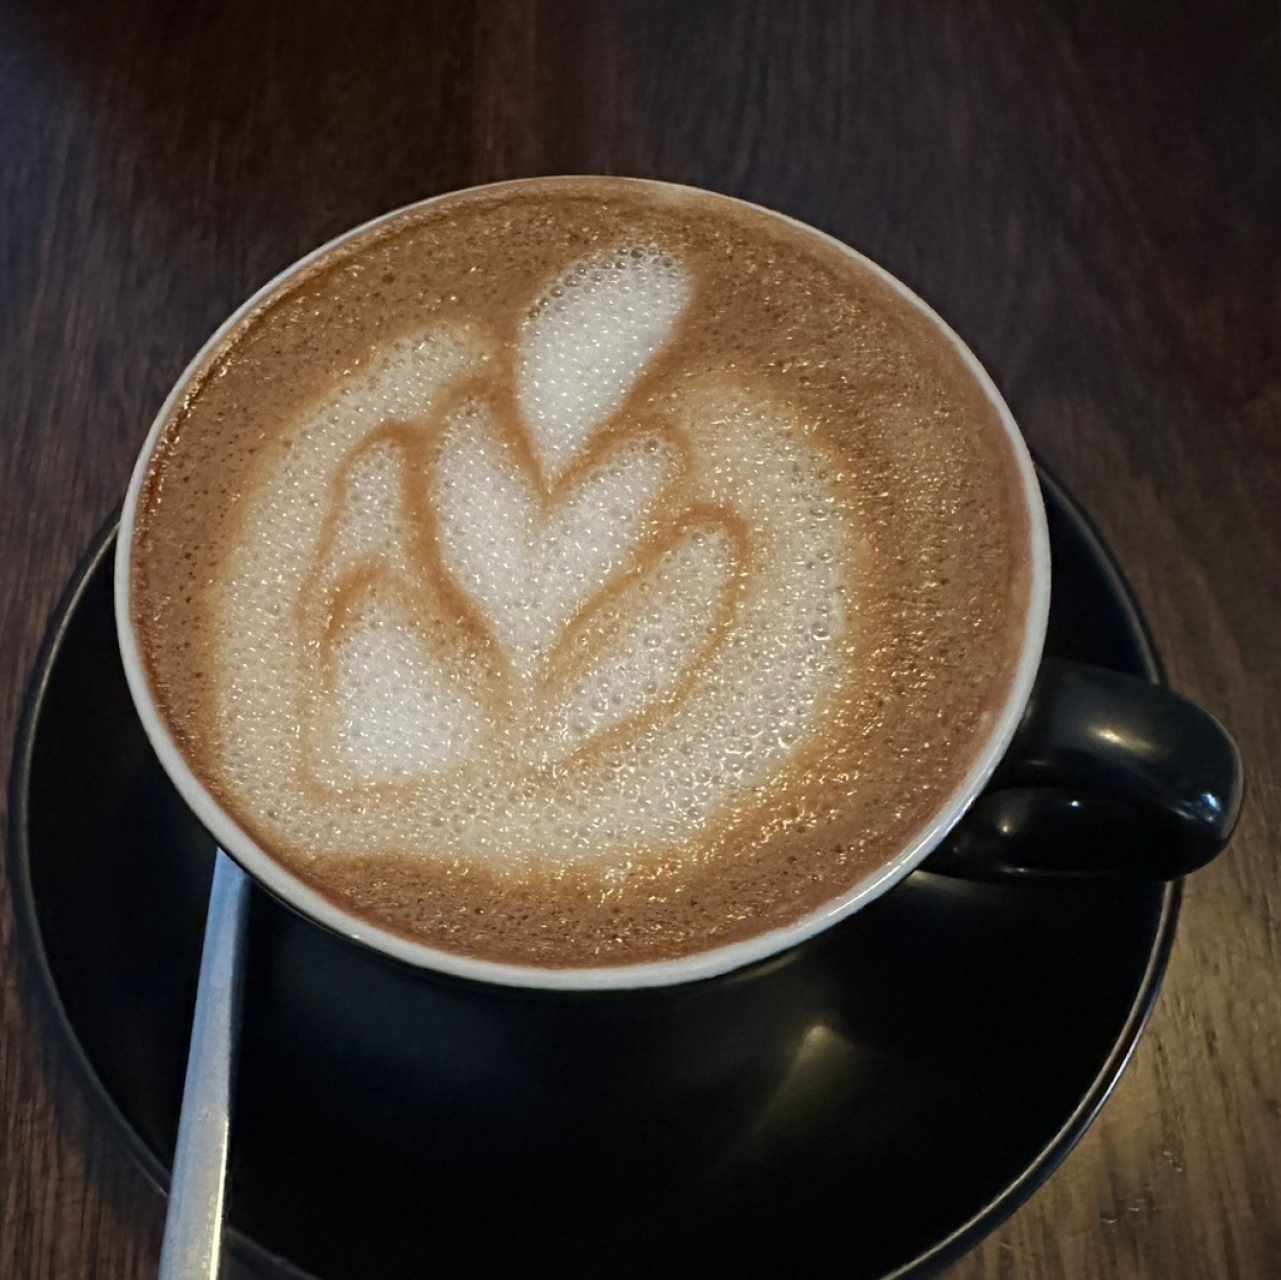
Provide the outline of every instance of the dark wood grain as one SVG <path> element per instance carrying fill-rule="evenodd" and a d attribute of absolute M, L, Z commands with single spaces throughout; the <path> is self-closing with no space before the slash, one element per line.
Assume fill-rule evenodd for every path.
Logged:
<path fill-rule="evenodd" d="M 0 761 L 6 768 L 23 685 L 50 607 L 90 536 L 117 501 L 147 423 L 188 356 L 235 303 L 286 263 L 338 231 L 415 197 L 479 181 L 543 172 L 591 171 L 663 176 L 742 195 L 800 216 L 864 249 L 914 286 L 967 336 L 1003 388 L 1030 441 L 1095 514 L 1129 571 L 1178 686 L 1223 716 L 1238 734 L 1251 770 L 1248 806 L 1232 852 L 1192 882 L 1164 997 L 1129 1072 L 1091 1133 L 1036 1199 L 954 1270 L 958 1277 L 1260 1278 L 1281 1273 L 1281 770 L 1281 40 L 1277 7 L 975 3 L 866 4 L 712 0 L 292 5 L 131 0 L 73 6 L 13 0 L 0 10 L 0 424 Z M 0 1275 L 7 1277 L 150 1276 L 156 1263 L 163 1207 L 88 1107 L 63 1050 L 29 995 L 7 899 L 0 910 Z"/>

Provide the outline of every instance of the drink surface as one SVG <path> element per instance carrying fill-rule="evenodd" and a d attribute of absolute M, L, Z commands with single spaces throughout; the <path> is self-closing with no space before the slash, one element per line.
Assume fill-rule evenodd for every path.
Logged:
<path fill-rule="evenodd" d="M 340 245 L 279 287 L 218 344 L 166 425 L 141 494 L 130 594 L 149 679 L 162 715 L 194 773 L 263 849 L 340 905 L 417 939 L 460 954 L 546 966 L 615 964 L 680 956 L 775 929 L 839 895 L 897 853 L 935 816 L 970 768 L 1008 694 L 1022 644 L 1029 597 L 1028 521 L 1016 459 L 995 410 L 955 349 L 927 318 L 855 258 L 785 220 L 709 195 L 623 180 L 560 179 L 466 192 L 406 213 Z"/>

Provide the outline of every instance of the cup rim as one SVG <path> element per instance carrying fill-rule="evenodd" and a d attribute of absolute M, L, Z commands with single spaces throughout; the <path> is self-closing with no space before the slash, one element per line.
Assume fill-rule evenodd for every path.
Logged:
<path fill-rule="evenodd" d="M 482 184 L 411 202 L 341 233 L 284 268 L 253 293 L 218 326 L 182 371 L 157 413 L 136 458 L 122 510 L 115 552 L 113 587 L 118 644 L 132 701 L 161 766 L 188 806 L 225 851 L 270 892 L 310 920 L 354 942 L 419 969 L 500 986 L 565 991 L 603 991 L 667 986 L 714 977 L 766 958 L 806 940 L 874 901 L 921 863 L 956 824 L 985 785 L 1007 749 L 1029 697 L 1042 655 L 1050 597 L 1049 539 L 1042 496 L 1028 448 L 1003 397 L 973 352 L 933 308 L 882 266 L 837 238 L 786 214 L 741 199 L 689 185 L 611 175 L 560 175 Z M 787 925 L 681 957 L 604 966 L 552 968 L 475 958 L 422 943 L 344 909 L 275 860 L 220 805 L 191 769 L 156 706 L 135 630 L 130 598 L 134 531 L 141 492 L 158 440 L 187 387 L 225 337 L 266 298 L 299 273 L 341 245 L 406 214 L 468 193 L 593 180 L 625 182 L 673 193 L 726 201 L 782 222 L 852 257 L 927 319 L 948 340 L 995 409 L 1018 469 L 1027 520 L 1029 591 L 1020 656 L 1000 711 L 964 776 L 926 824 L 896 854 L 845 891 Z"/>

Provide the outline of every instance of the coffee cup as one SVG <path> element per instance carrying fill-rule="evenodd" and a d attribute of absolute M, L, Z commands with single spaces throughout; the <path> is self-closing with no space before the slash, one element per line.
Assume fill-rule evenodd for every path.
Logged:
<path fill-rule="evenodd" d="M 166 398 L 145 441 L 126 496 L 114 569 L 119 642 L 132 699 L 158 759 L 186 803 L 224 849 L 270 893 L 306 918 L 405 965 L 482 982 L 572 991 L 649 987 L 683 983 L 724 973 L 793 947 L 861 909 L 929 860 L 929 867 L 967 877 L 1021 879 L 1099 874 L 1167 878 L 1182 875 L 1213 857 L 1226 843 L 1235 824 L 1242 786 L 1239 756 L 1229 735 L 1208 713 L 1165 689 L 1092 667 L 1042 660 L 1052 567 L 1044 513 L 1034 467 L 1014 419 L 987 373 L 960 339 L 933 310 L 896 279 L 837 240 L 785 217 L 728 198 L 681 188 L 615 179 L 532 180 L 443 197 L 405 208 L 342 235 L 282 272 L 250 298 L 209 338 Z M 603 227 L 612 228 L 618 206 L 637 201 L 642 213 L 661 219 L 675 217 L 672 208 L 687 202 L 695 217 L 732 227 L 735 235 L 747 236 L 748 247 L 767 244 L 759 265 L 767 269 L 777 255 L 795 251 L 798 263 L 821 260 L 826 271 L 838 262 L 857 274 L 858 285 L 872 301 L 873 320 L 885 313 L 897 326 L 885 341 L 899 341 L 894 335 L 906 333 L 903 342 L 918 342 L 946 364 L 955 385 L 965 382 L 965 393 L 979 406 L 989 444 L 999 454 L 1000 491 L 1009 511 L 1001 518 L 1004 551 L 1018 568 L 1018 606 L 1011 605 L 999 658 L 990 658 L 992 694 L 975 714 L 963 748 L 957 747 L 957 768 L 939 784 L 922 812 L 901 833 L 894 845 L 884 842 L 874 863 L 829 881 L 781 923 L 766 921 L 759 928 L 750 919 L 752 902 L 735 905 L 736 931 L 709 932 L 706 945 L 689 941 L 690 917 L 683 917 L 686 943 L 674 955 L 639 948 L 636 952 L 606 954 L 604 963 L 571 951 L 540 964 L 536 952 L 512 956 L 439 944 L 432 936 L 416 934 L 319 884 L 307 873 L 307 850 L 291 863 L 263 837 L 263 825 L 247 819 L 228 800 L 228 791 L 194 760 L 190 724 L 173 715 L 173 670 L 190 670 L 192 678 L 204 678 L 203 659 L 183 658 L 185 665 L 157 671 L 156 646 L 203 644 L 202 634 L 182 637 L 178 628 L 153 624 L 163 601 L 142 584 L 139 557 L 152 556 L 145 539 L 155 540 L 151 505 L 162 486 L 158 476 L 172 489 L 184 467 L 200 467 L 198 440 L 194 464 L 181 455 L 180 436 L 198 431 L 197 419 L 183 419 L 191 405 L 214 394 L 207 391 L 228 369 L 227 354 L 236 344 L 270 331 L 271 317 L 302 306 L 308 290 L 324 290 L 333 276 L 355 277 L 397 236 L 427 225 L 443 210 L 446 217 L 469 216 L 470 209 L 489 217 L 496 207 L 516 217 L 530 201 L 542 201 L 538 213 L 543 225 L 563 206 L 567 217 L 583 218 L 577 203 L 595 199 L 605 208 Z M 579 502 L 585 512 L 599 489 L 603 509 L 616 510 L 636 488 L 645 490 L 647 475 L 658 477 L 653 483 L 653 493 L 680 487 L 670 476 L 659 475 L 670 452 L 674 475 L 704 444 L 691 444 L 676 429 L 652 423 L 656 408 L 674 404 L 661 378 L 684 379 L 679 385 L 699 399 L 701 411 L 726 420 L 755 412 L 750 394 L 745 400 L 738 382 L 732 395 L 678 369 L 680 353 L 671 354 L 691 326 L 689 298 L 701 278 L 695 270 L 686 278 L 680 255 L 647 234 L 633 243 L 622 241 L 606 257 L 569 259 L 540 295 L 518 299 L 530 331 L 503 321 L 524 345 L 515 359 L 522 394 L 537 407 L 521 409 L 531 423 L 550 405 L 549 426 L 536 440 L 535 458 L 513 464 L 508 471 L 503 460 L 527 446 L 515 444 L 496 427 L 492 439 L 492 459 L 469 444 L 488 428 L 476 405 L 483 409 L 498 392 L 475 393 L 480 399 L 448 401 L 448 412 L 454 414 L 422 428 L 407 426 L 385 406 L 375 412 L 371 436 L 344 455 L 341 485 L 334 489 L 356 506 L 367 496 L 400 491 L 399 472 L 388 470 L 419 448 L 445 488 L 431 489 L 431 520 L 442 519 L 469 476 L 480 475 L 474 494 L 469 494 L 456 543 L 441 553 L 439 545 L 449 540 L 433 525 L 431 554 L 448 561 L 442 578 L 449 592 L 470 585 L 472 599 L 459 605 L 455 621 L 462 628 L 479 611 L 481 631 L 488 627 L 484 643 L 471 650 L 500 670 L 493 682 L 509 681 L 503 688 L 526 688 L 537 663 L 554 664 L 569 645 L 553 635 L 559 597 L 543 595 L 536 610 L 522 612 L 515 592 L 521 575 L 543 576 L 554 561 L 568 579 L 576 571 L 564 548 L 547 536 L 535 549 L 543 558 L 518 560 L 511 587 L 501 584 L 488 589 L 475 577 L 493 539 L 486 540 L 487 521 L 515 520 L 510 513 L 523 501 L 512 478 L 523 465 L 545 480 L 543 498 Z M 695 675 L 706 670 L 706 663 L 725 658 L 739 638 L 744 606 L 735 604 L 732 584 L 742 578 L 751 605 L 751 576 L 768 556 L 758 554 L 752 542 L 757 526 L 739 514 L 727 513 L 705 494 L 681 498 L 686 504 L 669 525 L 673 542 L 659 546 L 629 581 L 641 582 L 661 604 L 665 582 L 686 593 L 705 580 L 715 584 L 706 638 L 697 635 L 670 667 L 656 666 L 645 682 L 659 690 L 653 704 L 680 701 Z M 614 379 L 615 366 L 631 360 L 629 342 L 645 348 L 627 376 L 630 380 L 604 409 L 596 406 L 603 445 L 593 444 L 586 429 L 575 435 L 582 399 L 608 400 L 613 383 L 602 383 L 599 395 L 578 348 L 557 347 L 556 325 L 538 318 L 550 316 L 563 328 L 577 322 L 574 307 L 590 311 L 591 325 L 601 325 L 605 354 L 597 366 Z M 416 699 L 451 725 L 452 740 L 467 736 L 470 711 L 452 712 L 446 695 L 412 693 L 416 658 L 398 655 L 397 680 L 409 681 L 386 688 L 372 685 L 368 698 L 387 704 L 388 723 L 402 724 L 404 706 Z M 565 756 L 553 755 L 556 736 L 572 736 L 579 731 L 572 716 L 531 722 L 548 733 L 534 744 L 538 756 L 518 761 L 531 778 L 562 777 L 586 749 L 577 739 Z M 371 806 L 385 803 L 388 813 L 395 813 L 394 789 L 402 784 L 400 774 L 334 775 L 333 792 L 349 805 L 348 796 L 369 794 Z M 593 723 L 582 731 L 590 748 L 600 739 L 603 754 L 619 732 L 652 736 L 651 707 L 647 702 L 629 719 L 610 720 L 609 698 L 598 696 L 602 728 Z M 807 848 L 805 826 L 811 825 L 809 811 L 794 820 L 786 803 L 760 810 L 779 833 L 775 843 L 793 865 Z M 390 756 L 384 752 L 371 765 L 377 770 L 435 767 L 435 757 L 423 763 L 447 736 L 424 735 L 417 755 L 405 765 L 394 739 Z M 781 374 L 772 362 L 770 387 L 787 386 L 786 378 L 795 378 L 800 402 L 812 395 L 803 373 L 807 352 L 790 350 Z M 257 566 L 248 577 L 229 579 L 228 599 L 247 584 L 265 582 L 275 553 L 287 559 L 289 547 L 258 546 Z M 317 592 L 331 591 L 321 632 L 348 606 L 344 579 L 335 586 L 315 572 L 307 579 Z M 608 582 L 584 611 L 591 619 L 605 619 L 610 600 L 624 599 L 624 587 Z M 308 405 L 333 403 L 317 390 L 317 363 L 294 363 L 307 383 Z M 618 291 L 634 287 L 641 291 L 626 295 L 619 314 L 627 313 L 628 323 L 612 338 L 608 308 Z M 531 822 L 552 803 L 543 782 L 527 784 L 535 799 L 522 811 Z M 370 525 L 352 525 L 358 532 L 344 535 L 341 520 L 326 525 L 328 538 L 349 536 L 357 548 L 367 547 Z M 760 455 L 785 460 L 797 475 L 809 464 L 786 451 L 798 447 L 789 442 L 768 445 L 774 452 Z M 825 670 L 825 649 L 808 650 L 796 658 L 795 671 Z M 930 743 L 920 732 L 911 757 L 924 774 L 930 772 Z M 283 379 L 269 369 L 271 353 L 262 356 L 266 401 L 277 394 Z M 470 332 L 468 319 L 435 352 L 446 363 L 456 354 L 450 345 L 471 340 L 456 336 Z M 518 727 L 506 733 L 508 755 L 521 755 L 530 735 Z M 619 686 L 602 685 L 592 693 L 630 698 L 641 677 Z M 300 441 L 318 438 L 315 424 L 299 428 L 280 447 L 297 450 Z M 794 680 L 798 699 L 821 707 L 825 691 L 816 693 Z M 430 305 L 446 309 L 459 301 L 452 283 Z M 541 509 L 532 501 L 516 512 L 531 529 Z M 491 369 L 509 357 L 482 351 L 477 368 Z M 900 797 L 884 786 L 876 793 L 883 808 L 895 808 Z M 373 635 L 403 636 L 405 628 L 399 624 L 382 632 L 366 631 L 357 635 L 361 644 Z M 808 627 L 823 643 L 830 639 L 821 615 Z M 756 691 L 766 684 L 743 662 L 744 680 Z M 369 757 L 342 756 L 342 769 L 363 768 Z M 866 500 L 875 495 L 861 490 L 849 510 L 866 512 Z M 460 363 L 456 372 L 466 388 L 478 374 Z M 221 723 L 219 733 L 233 736 L 239 710 Z M 725 792 L 714 797 L 726 809 L 738 803 L 725 783 Z M 265 593 L 256 626 L 277 606 Z M 828 481 L 823 468 L 803 476 L 806 485 Z M 460 881 L 455 879 L 436 891 L 448 902 Z M 983 603 L 969 599 L 976 627 L 982 622 Z M 722 680 L 721 699 L 733 707 L 733 687 Z M 481 911 L 470 898 L 458 897 L 459 911 Z M 618 551 L 608 530 L 600 545 L 612 554 Z M 904 798 L 914 789 L 914 776 L 900 779 Z M 387 289 L 399 289 L 396 271 L 386 270 Z M 1128 840 L 1100 839 L 1100 833 L 1127 832 Z M 827 796 L 834 778 L 847 776 L 837 770 L 822 781 Z M 611 804 L 611 792 L 593 792 L 599 804 Z M 973 478 L 984 479 L 984 463 L 972 463 Z M 680 779 L 671 785 L 695 808 Z M 241 492 L 221 493 L 229 503 L 242 502 Z M 607 491 L 610 476 L 624 475 L 615 490 Z M 807 503 L 818 489 L 797 489 Z M 463 440 L 455 463 L 451 439 Z M 361 813 L 361 803 L 351 801 L 346 812 Z M 721 572 L 716 556 L 723 555 L 730 570 Z M 642 401 L 636 388 L 656 388 Z M 282 402 L 292 405 L 287 378 Z M 367 673 L 378 665 L 370 658 L 360 670 Z M 864 293 L 850 295 L 865 311 Z M 597 553 L 589 538 L 584 560 Z M 372 578 L 353 578 L 364 591 Z M 845 604 L 847 622 L 858 611 Z M 827 843 L 843 854 L 848 844 Z M 189 540 L 195 524 L 181 526 Z M 213 475 L 216 469 L 207 457 L 203 465 Z M 284 601 L 283 618 L 296 602 Z M 755 351 L 770 337 L 763 330 Z M 881 593 L 891 602 L 898 588 Z M 770 490 L 762 509 L 778 496 Z M 271 753 L 254 758 L 269 765 Z M 589 650 L 593 638 L 588 634 L 582 645 Z M 589 461 L 574 461 L 573 449 Z M 555 884 L 555 874 L 537 883 Z M 963 676 L 949 675 L 953 683 L 963 683 Z M 241 360 L 240 369 L 259 359 Z M 750 643 L 738 647 L 751 655 Z M 378 595 L 367 596 L 380 608 Z M 295 410 L 282 410 L 283 421 Z M 572 668 L 573 654 L 563 659 Z M 452 659 L 441 659 L 443 671 Z M 577 545 L 566 535 L 565 546 Z M 368 873 L 375 880 L 383 870 Z M 766 790 L 763 782 L 752 793 Z M 487 607 L 477 611 L 478 599 Z"/>

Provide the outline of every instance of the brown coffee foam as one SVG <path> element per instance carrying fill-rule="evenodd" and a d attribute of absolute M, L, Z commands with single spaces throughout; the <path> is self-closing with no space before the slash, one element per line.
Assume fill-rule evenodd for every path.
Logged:
<path fill-rule="evenodd" d="M 765 216 L 701 198 L 651 200 L 649 188 L 583 181 L 459 198 L 364 236 L 289 284 L 224 342 L 167 428 L 146 485 L 136 543 L 135 612 L 156 699 L 195 772 L 259 842 L 321 891 L 385 925 L 445 948 L 491 958 L 556 965 L 654 959 L 732 941 L 787 922 L 841 892 L 898 850 L 931 816 L 965 773 L 1006 690 L 1021 643 L 1028 588 L 1027 528 L 1017 468 L 994 411 L 958 355 L 925 318 L 849 259 Z M 844 495 L 857 515 L 861 569 L 853 666 L 820 742 L 810 744 L 752 803 L 720 815 L 693 848 L 657 849 L 633 863 L 623 888 L 579 866 L 558 874 L 508 874 L 396 852 L 316 857 L 238 806 L 219 778 L 209 664 L 213 612 L 205 587 L 239 533 L 237 494 L 252 488 L 257 459 L 288 444 L 289 423 L 388 342 L 435 316 L 456 324 L 478 314 L 510 339 L 532 298 L 587 246 L 660 240 L 693 269 L 699 286 L 674 338 L 627 403 L 671 414 L 683 391 L 746 368 L 765 393 L 792 407 L 843 473 Z M 622 412 L 593 449 L 638 423 L 635 409 Z M 522 440 L 514 404 L 499 417 Z M 479 260 L 488 265 L 479 283 L 467 269 Z"/>

